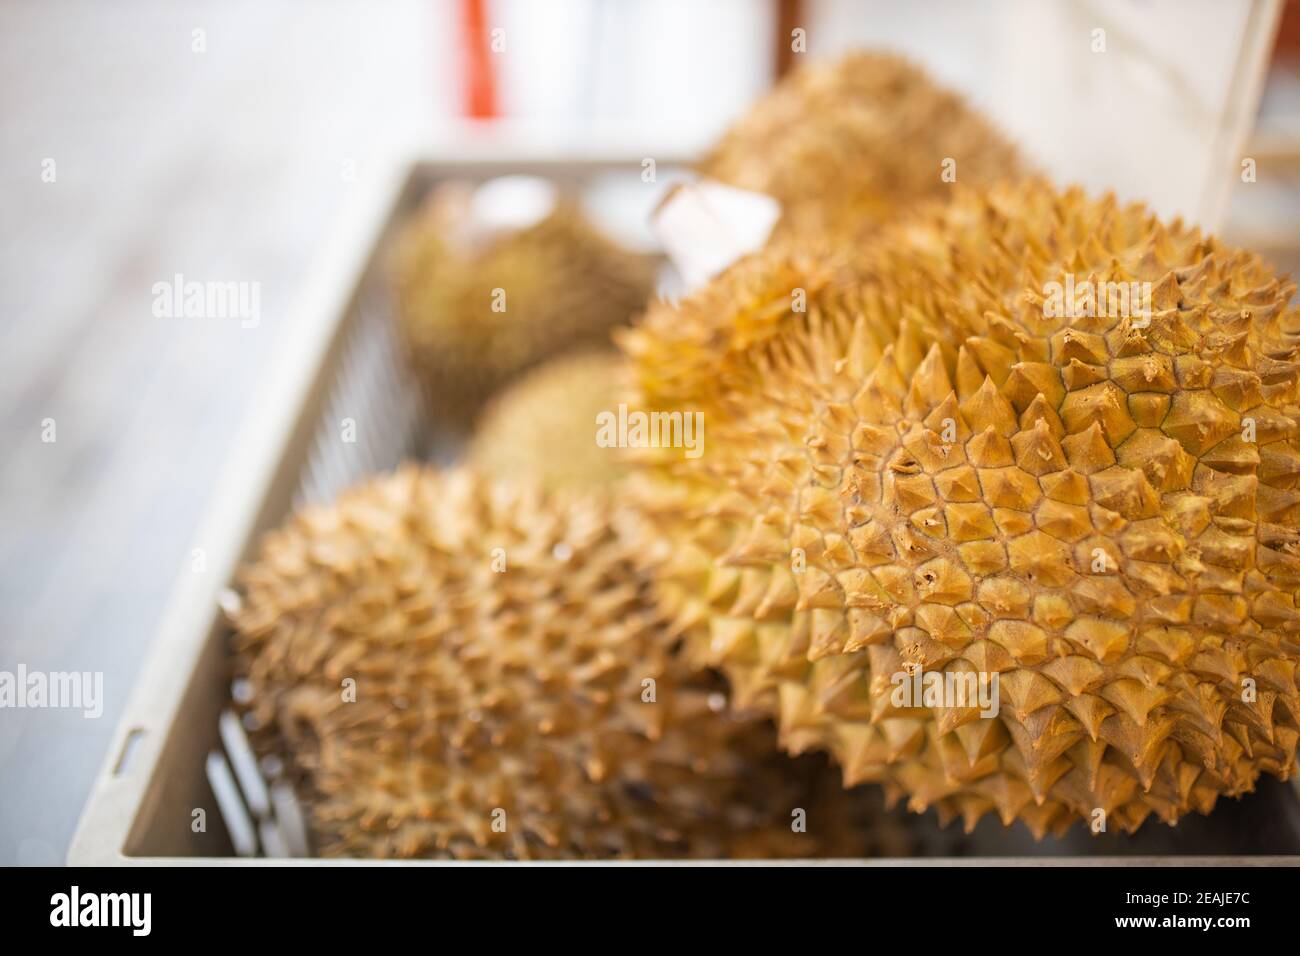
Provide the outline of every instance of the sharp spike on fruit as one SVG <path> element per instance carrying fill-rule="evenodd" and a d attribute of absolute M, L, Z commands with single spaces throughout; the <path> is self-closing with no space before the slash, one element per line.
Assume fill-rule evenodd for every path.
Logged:
<path fill-rule="evenodd" d="M 973 395 L 962 403 L 961 410 L 964 417 L 974 431 L 978 432 L 991 427 L 999 434 L 1008 438 L 1015 433 L 1018 427 L 1017 417 L 1014 408 L 999 393 L 991 378 L 986 376 L 982 385 Z"/>
<path fill-rule="evenodd" d="M 1011 366 L 1006 382 L 1002 388 L 1002 392 L 1015 407 L 1022 410 L 1035 401 L 1038 396 L 1043 396 L 1045 403 L 1054 409 L 1060 402 L 1064 394 L 1059 373 L 1052 365 L 1040 362 L 1018 362 Z"/>
<path fill-rule="evenodd" d="M 1109 467 L 1115 463 L 1113 448 L 1108 441 L 1100 423 L 1095 422 L 1084 430 L 1068 436 L 1062 440 L 1062 447 L 1072 468 L 1082 474 L 1091 474 Z"/>
<path fill-rule="evenodd" d="M 1006 381 L 1016 356 L 1010 349 L 988 338 L 976 336 L 966 339 L 966 346 L 974 356 L 980 366 L 993 381 L 1000 384 Z"/>
<path fill-rule="evenodd" d="M 980 388 L 986 377 L 966 347 L 962 346 L 958 351 L 956 388 L 959 398 L 963 403 L 976 393 Z"/>
<path fill-rule="evenodd" d="M 931 348 L 920 365 L 912 379 L 906 409 L 910 417 L 922 418 L 942 403 L 952 392 L 952 386 L 947 374 L 939 347 L 936 343 Z"/>
<path fill-rule="evenodd" d="M 993 425 L 989 425 L 980 433 L 971 438 L 966 447 L 967 456 L 973 465 L 980 468 L 996 468 L 1011 465 L 1014 461 L 1014 453 L 1008 440 L 997 432 Z"/>
<path fill-rule="evenodd" d="M 940 435 L 943 441 L 964 442 L 971 434 L 971 429 L 960 411 L 955 392 L 950 390 L 947 395 L 924 420 L 925 426 Z"/>
<path fill-rule="evenodd" d="M 926 353 L 922 345 L 915 325 L 906 319 L 899 325 L 899 331 L 894 344 L 894 353 L 896 365 L 904 377 L 912 377 Z"/>
<path fill-rule="evenodd" d="M 1035 427 L 1037 423 L 1041 422 L 1045 423 L 1052 436 L 1059 440 L 1065 436 L 1065 429 L 1053 407 L 1049 404 L 1045 397 L 1040 393 L 1029 405 L 1021 415 L 1019 421 L 1020 430 L 1029 430 Z"/>

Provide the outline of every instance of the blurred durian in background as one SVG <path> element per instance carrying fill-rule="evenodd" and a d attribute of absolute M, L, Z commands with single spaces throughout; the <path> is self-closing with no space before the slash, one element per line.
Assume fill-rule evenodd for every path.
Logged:
<path fill-rule="evenodd" d="M 954 182 L 985 186 L 1023 174 L 1025 165 L 1012 144 L 958 95 L 933 82 L 923 69 L 902 56 L 880 52 L 858 52 L 836 59 L 812 62 L 794 70 L 731 127 L 697 167 L 703 175 L 732 186 L 768 195 L 783 204 L 778 233 L 820 237 L 831 235 L 848 242 L 923 200 L 944 197 Z"/>
<path fill-rule="evenodd" d="M 592 225 L 577 200 L 532 177 L 504 177 L 482 185 L 454 182 L 440 184 L 396 239 L 393 260 L 401 332 L 434 418 L 445 427 L 468 431 L 491 395 L 521 373 L 551 357 L 573 349 L 608 347 L 611 328 L 628 323 L 646 304 L 654 287 L 657 265 L 652 257 L 623 248 Z"/>
<path fill-rule="evenodd" d="M 626 398 L 628 365 L 620 353 L 611 350 L 560 356 L 527 373 L 489 404 L 471 442 L 466 458 L 484 476 L 510 480 L 524 474 L 548 487 L 573 486 L 601 487 L 609 485 L 627 473 L 622 448 L 602 447 L 595 441 L 597 417 L 616 408 L 620 398 Z"/>

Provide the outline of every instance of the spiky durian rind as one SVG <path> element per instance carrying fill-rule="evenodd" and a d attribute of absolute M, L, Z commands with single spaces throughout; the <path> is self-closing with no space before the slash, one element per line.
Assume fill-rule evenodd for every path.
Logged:
<path fill-rule="evenodd" d="M 660 622 L 645 568 L 653 558 L 627 526 L 637 516 L 593 496 L 553 498 L 526 486 L 491 484 L 466 471 L 443 474 L 411 468 L 353 489 L 332 506 L 307 509 L 265 539 L 259 556 L 240 573 L 241 607 L 234 616 L 237 671 L 247 683 L 248 716 L 260 751 L 284 760 L 305 801 L 317 852 L 325 856 L 529 859 L 557 858 L 857 855 L 900 847 L 895 826 L 872 811 L 868 798 L 823 786 L 829 765 L 793 765 L 778 752 L 769 723 L 729 712 L 719 679 L 687 667 Z M 796 808 L 807 812 L 806 833 L 790 826 Z"/>
<path fill-rule="evenodd" d="M 879 781 L 891 795 L 971 825 L 989 810 L 1042 834 L 1080 818 L 1131 831 L 1153 814 L 1166 822 L 1252 788 L 1259 773 L 1292 774 L 1298 735 L 1300 457 L 1294 288 L 1252 255 L 1133 206 L 1031 182 L 982 194 L 969 191 L 884 231 L 878 240 L 810 273 L 777 247 L 721 276 L 712 289 L 646 321 L 626 338 L 647 408 L 704 403 L 709 449 L 698 463 L 661 455 L 642 477 L 660 530 L 676 541 L 662 590 L 696 654 L 727 672 L 738 699 L 778 713 L 786 747 L 829 749 L 850 782 Z M 998 673 L 1001 709 L 994 719 L 960 708 L 893 706 L 893 679 L 918 664 L 924 671 Z M 1151 315 L 1053 316 L 1044 299 L 1071 277 L 1081 284 L 1150 282 Z M 789 308 L 794 286 L 813 289 L 803 313 Z M 827 285 L 818 278 L 829 269 L 854 280 Z M 767 305 L 754 320 L 755 275 Z M 736 284 L 735 308 L 718 311 Z"/>

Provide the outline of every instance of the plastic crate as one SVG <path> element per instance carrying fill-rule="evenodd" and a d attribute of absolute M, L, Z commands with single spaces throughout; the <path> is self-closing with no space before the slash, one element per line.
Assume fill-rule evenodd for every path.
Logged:
<path fill-rule="evenodd" d="M 487 153 L 445 161 L 406 161 L 371 183 L 372 193 L 356 205 L 356 219 L 340 231 L 308 293 L 257 407 L 261 413 L 238 442 L 204 526 L 202 540 L 210 543 L 206 573 L 182 573 L 156 643 L 118 726 L 69 851 L 70 864 L 270 863 L 309 855 L 302 818 L 291 790 L 255 759 L 234 713 L 228 651 L 230 629 L 220 609 L 236 567 L 252 553 L 262 533 L 282 522 L 297 504 L 329 501 L 344 487 L 410 459 L 446 458 L 453 454 L 434 423 L 425 421 L 416 385 L 404 367 L 395 337 L 391 298 L 381 261 L 393 231 L 433 184 L 444 179 L 480 180 L 510 173 L 541 175 L 579 189 L 603 176 L 641 177 L 641 156 L 571 157 Z M 947 865 L 995 859 L 1010 863 L 1095 862 L 1176 863 L 1210 856 L 1225 862 L 1300 863 L 1300 790 L 1269 778 L 1243 800 L 1223 800 L 1211 817 L 1188 817 L 1175 829 L 1148 822 L 1135 836 L 1089 834 L 1078 825 L 1065 838 L 1034 841 L 1022 825 L 1008 829 L 988 818 L 971 834 L 939 827 L 934 815 L 899 815 L 916 838 L 917 861 Z M 337 441 L 339 420 L 346 415 L 365 423 L 353 445 Z M 325 866 L 359 861 L 312 860 Z"/>

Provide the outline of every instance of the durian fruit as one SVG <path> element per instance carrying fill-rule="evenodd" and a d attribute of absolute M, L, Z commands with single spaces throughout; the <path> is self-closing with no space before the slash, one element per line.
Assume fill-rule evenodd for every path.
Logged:
<path fill-rule="evenodd" d="M 306 509 L 265 539 L 258 557 L 240 573 L 240 606 L 234 611 L 236 660 L 256 747 L 284 764 L 303 797 L 316 851 L 322 856 L 510 859 L 860 855 L 899 848 L 897 827 L 873 810 L 869 794 L 843 794 L 829 762 L 793 765 L 778 750 L 770 723 L 730 711 L 720 679 L 688 669 L 658 619 L 635 513 L 592 496 L 551 497 L 521 484 L 489 484 L 466 470 L 441 473 L 412 467 L 346 492 L 334 506 Z M 806 833 L 795 826 L 799 809 L 806 813 Z"/>
<path fill-rule="evenodd" d="M 971 827 L 986 813 L 1027 824 L 1038 836 L 1081 820 L 1131 832 L 1151 816 L 1172 824 L 1187 811 L 1210 812 L 1218 797 L 1251 791 L 1259 774 L 1292 775 L 1300 729 L 1300 612 L 1300 402 L 1296 401 L 1300 315 L 1289 304 L 1295 288 L 1252 254 L 1133 206 L 1031 181 L 983 193 L 965 190 L 883 230 L 878 241 L 817 263 L 778 245 L 736 266 L 677 307 L 661 303 L 623 342 L 636 364 L 642 407 L 705 409 L 709 444 L 701 460 L 649 451 L 638 481 L 658 531 L 674 541 L 660 591 L 692 653 L 728 674 L 738 706 L 757 705 L 778 716 L 784 747 L 829 750 L 849 783 L 881 782 L 889 797 Z M 988 717 L 954 699 L 893 696 L 916 667 L 924 673 L 998 675 L 998 714 Z M 1098 309 L 1101 283 L 1140 283 L 1126 310 L 1117 285 Z"/>
<path fill-rule="evenodd" d="M 626 388 L 627 363 L 617 352 L 607 351 L 580 353 L 556 358 L 526 374 L 488 404 L 469 447 L 468 461 L 477 472 L 492 478 L 511 481 L 523 475 L 548 487 L 607 486 L 621 478 L 626 470 L 622 450 L 597 444 L 599 415 L 616 413 L 620 396 Z"/>
<path fill-rule="evenodd" d="M 813 61 L 791 73 L 732 126 L 698 168 L 702 174 L 730 185 L 771 195 L 784 205 L 778 232 L 799 235 L 857 235 L 925 199 L 944 197 L 954 181 L 981 187 L 1022 174 L 1023 165 L 1014 147 L 958 95 L 935 84 L 925 71 L 901 56 L 875 52 L 857 52 L 835 60 Z"/>
<path fill-rule="evenodd" d="M 417 216 L 396 236 L 393 257 L 399 321 L 403 339 L 436 421 L 463 431 L 470 426 L 489 396 L 512 378 L 549 357 L 574 349 L 608 347 L 610 329 L 625 323 L 646 304 L 654 286 L 656 266 L 652 258 L 625 250 L 595 228 L 572 199 L 560 199 L 550 213 L 526 229 L 488 230 L 473 225 L 472 189 L 454 181 L 435 190 Z"/>

